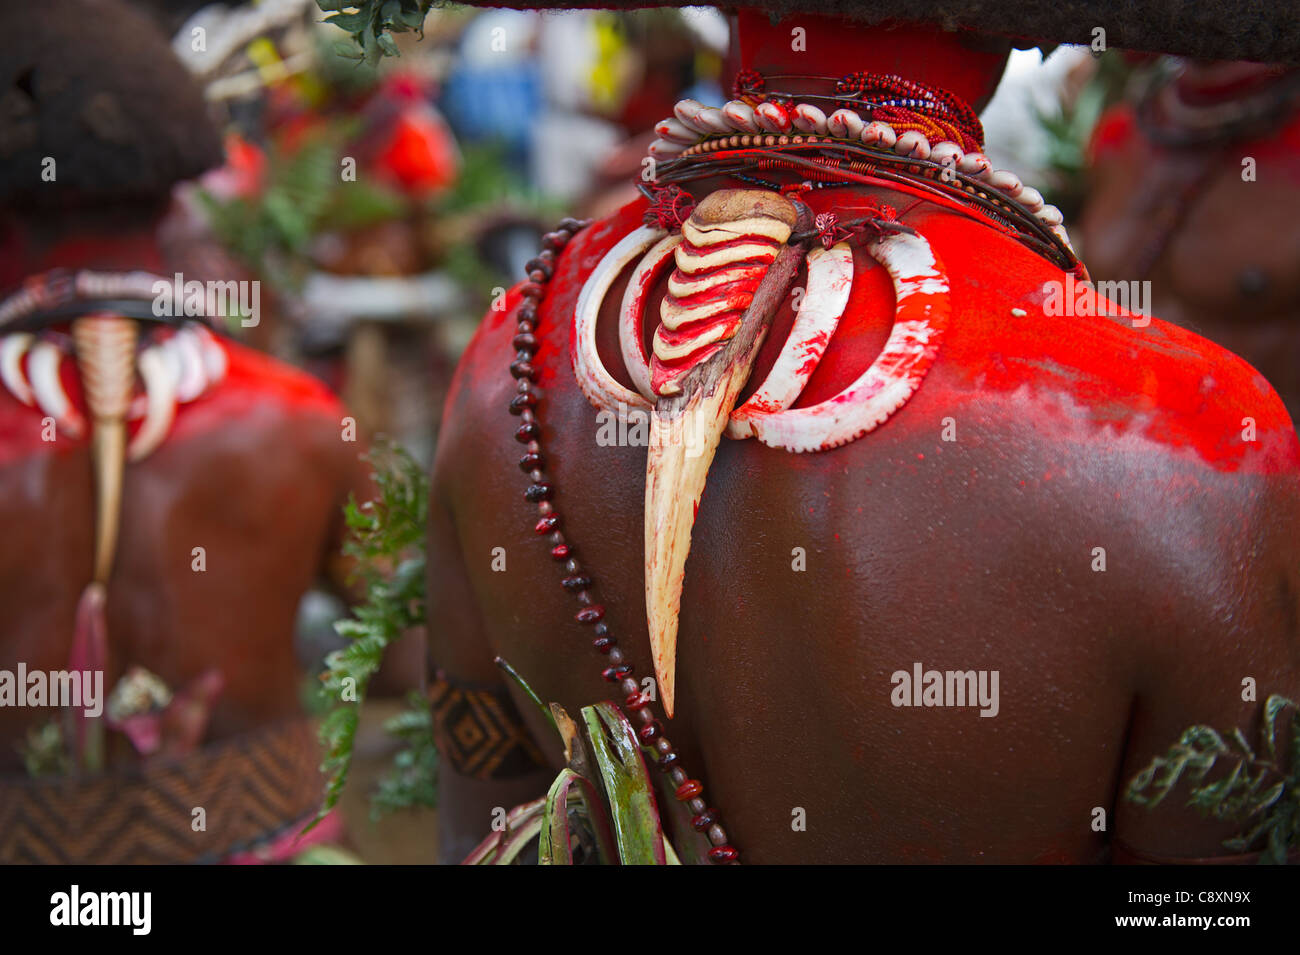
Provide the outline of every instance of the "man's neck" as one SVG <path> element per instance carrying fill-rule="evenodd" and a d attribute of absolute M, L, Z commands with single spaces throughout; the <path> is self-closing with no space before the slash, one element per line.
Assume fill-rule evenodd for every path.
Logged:
<path fill-rule="evenodd" d="M 163 270 L 164 262 L 154 229 L 150 227 L 126 229 L 118 231 L 82 230 L 56 236 L 46 235 L 37 230 L 11 224 L 0 236 L 0 294 L 9 294 L 29 276 L 54 269 L 104 271 Z"/>
<path fill-rule="evenodd" d="M 1004 69 L 1010 42 L 971 33 L 947 32 L 935 26 L 901 23 L 866 26 L 831 17 L 801 16 L 773 24 L 762 11 L 743 10 L 736 13 L 734 58 L 737 66 L 768 75 L 841 78 L 857 71 L 895 75 L 948 90 L 978 110 L 991 97 Z M 792 80 L 771 84 L 793 92 L 831 92 Z"/>

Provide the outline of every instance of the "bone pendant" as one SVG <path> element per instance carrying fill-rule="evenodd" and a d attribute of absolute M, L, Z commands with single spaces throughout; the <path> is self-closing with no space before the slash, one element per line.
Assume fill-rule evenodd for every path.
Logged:
<path fill-rule="evenodd" d="M 775 258 L 793 228 L 795 215 L 793 205 L 775 193 L 725 190 L 707 196 L 682 227 L 682 241 L 674 250 L 676 266 L 660 309 L 661 324 L 653 337 L 650 383 L 653 393 L 662 396 L 681 394 L 681 379 L 691 370 L 717 353 L 735 334 L 765 270 Z"/>
<path fill-rule="evenodd" d="M 111 571 L 118 536 L 125 451 L 125 419 L 135 383 L 135 348 L 138 330 L 134 320 L 108 315 L 96 315 L 78 319 L 71 326 L 88 410 L 92 419 L 92 456 L 96 488 L 96 537 L 93 581 L 105 584 Z"/>
<path fill-rule="evenodd" d="M 645 583 L 648 627 L 660 698 L 669 717 L 675 709 L 675 657 L 680 603 L 694 517 L 703 493 L 710 463 L 775 312 L 797 270 L 803 248 L 785 245 L 797 222 L 796 207 L 775 192 L 723 190 L 705 198 L 682 227 L 682 242 L 675 251 L 676 266 L 660 309 L 661 323 L 652 341 L 651 386 L 658 399 L 652 412 L 645 495 Z"/>

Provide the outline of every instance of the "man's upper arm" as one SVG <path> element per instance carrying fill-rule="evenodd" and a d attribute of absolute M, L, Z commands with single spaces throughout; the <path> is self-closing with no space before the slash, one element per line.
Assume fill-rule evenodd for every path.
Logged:
<path fill-rule="evenodd" d="M 1241 478 L 1231 491 L 1201 501 L 1223 525 L 1222 535 L 1203 543 L 1203 554 L 1183 555 L 1193 568 L 1185 607 L 1169 606 L 1170 631 L 1150 634 L 1139 649 L 1140 671 L 1116 808 L 1117 856 L 1168 862 L 1235 855 L 1222 841 L 1249 829 L 1240 822 L 1221 822 L 1203 817 L 1186 804 L 1197 781 L 1188 772 L 1159 805 L 1150 811 L 1124 798 L 1130 780 L 1171 748 L 1190 726 L 1210 726 L 1228 741 L 1236 728 L 1259 753 L 1263 704 L 1271 694 L 1300 699 L 1300 509 L 1297 505 L 1297 480 L 1275 476 Z M 1230 773 L 1238 760 L 1227 755 L 1219 757 L 1206 783 Z"/>
<path fill-rule="evenodd" d="M 443 498 L 444 488 L 436 467 L 430 506 L 428 613 L 429 681 L 434 734 L 440 755 L 439 790 L 440 862 L 458 862 L 492 830 L 493 813 L 544 795 L 552 774 L 545 768 L 543 758 L 501 678 L 462 553 L 454 512 Z"/>

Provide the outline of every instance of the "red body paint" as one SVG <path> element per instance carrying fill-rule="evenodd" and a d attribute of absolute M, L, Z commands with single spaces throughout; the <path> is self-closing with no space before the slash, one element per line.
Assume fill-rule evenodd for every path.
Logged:
<path fill-rule="evenodd" d="M 1046 282 L 1065 283 L 1067 274 L 1013 239 L 995 233 L 971 219 L 921 204 L 902 215 L 900 220 L 922 233 L 945 264 L 951 283 L 952 315 L 934 367 L 916 396 L 937 400 L 952 415 L 994 393 L 1034 398 L 1047 435 L 1057 432 L 1068 413 L 1089 423 L 1084 440 L 1106 443 L 1134 434 L 1179 454 L 1191 454 L 1215 470 L 1272 473 L 1300 466 L 1300 456 L 1289 415 L 1263 377 L 1238 357 L 1184 329 L 1155 319 L 1137 328 L 1128 312 L 1086 290 L 1094 317 L 1048 316 L 1043 309 Z M 894 320 L 894 294 L 886 271 L 860 249 L 855 251 L 855 277 L 845 314 L 795 407 L 804 407 L 831 398 L 862 373 L 880 351 Z M 534 361 L 540 378 L 553 387 L 576 390 L 569 362 L 555 363 L 547 353 L 564 341 L 584 278 L 615 242 L 640 225 L 647 204 L 639 199 L 576 237 L 561 261 L 539 319 L 540 348 Z M 833 209 L 845 216 L 895 194 L 855 189 L 823 189 L 802 197 L 816 212 Z M 750 379 L 749 390 L 757 387 L 779 352 L 793 318 L 788 302 L 775 320 Z M 483 356 L 471 347 L 458 374 L 499 374 L 499 355 Z M 939 423 L 903 414 L 886 427 L 935 429 Z M 646 299 L 648 316 L 656 316 L 667 282 L 662 278 Z M 1242 440 L 1243 418 L 1254 418 L 1257 441 Z M 514 302 L 512 290 L 506 311 L 490 314 L 485 326 L 498 327 Z M 621 360 L 606 355 L 607 366 L 620 378 Z M 1103 310 L 1115 317 L 1095 317 Z"/>

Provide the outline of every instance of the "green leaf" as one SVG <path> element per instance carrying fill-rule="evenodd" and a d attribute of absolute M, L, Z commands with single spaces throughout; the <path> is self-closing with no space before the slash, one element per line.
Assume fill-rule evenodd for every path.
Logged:
<path fill-rule="evenodd" d="M 1251 803 L 1248 809 L 1248 815 L 1252 816 L 1276 805 L 1286 791 L 1287 785 L 1286 781 L 1280 781 L 1263 793 L 1258 799 Z"/>
<path fill-rule="evenodd" d="M 605 808 L 591 782 L 566 767 L 557 776 L 546 797 L 545 822 L 539 833 L 539 865 L 573 865 L 572 844 L 575 836 L 571 829 L 571 821 L 576 817 L 582 817 L 594 836 L 598 860 L 602 864 L 613 864 L 617 858 Z"/>
<path fill-rule="evenodd" d="M 396 19 L 400 24 L 408 29 L 417 30 L 421 28 L 427 14 L 417 8 L 413 9 L 405 8 L 397 15 Z"/>
<path fill-rule="evenodd" d="M 358 50 L 355 43 L 349 40 L 347 41 L 340 40 L 333 43 L 333 49 L 337 56 L 349 59 L 359 61 L 363 58 L 363 54 Z"/>
<path fill-rule="evenodd" d="M 400 57 L 400 52 L 395 42 L 389 33 L 385 32 L 377 35 L 377 43 L 385 55 L 391 56 Z"/>
<path fill-rule="evenodd" d="M 1276 744 L 1277 730 L 1277 718 L 1286 708 L 1296 706 L 1288 699 L 1278 695 L 1270 695 L 1265 702 L 1263 716 L 1263 732 L 1266 748 L 1271 760 L 1277 761 L 1277 748 Z"/>
<path fill-rule="evenodd" d="M 543 703 L 538 695 L 527 682 L 510 663 L 503 658 L 498 656 L 494 660 L 495 664 L 515 682 L 535 705 L 546 721 L 559 733 L 555 717 L 549 708 Z"/>
<path fill-rule="evenodd" d="M 679 866 L 683 864 L 669 841 L 665 838 L 664 843 L 667 864 Z"/>
<path fill-rule="evenodd" d="M 635 734 L 620 710 L 613 703 L 605 702 L 583 708 L 581 713 L 612 814 L 619 857 L 623 864 L 666 865 L 663 833 L 652 783 Z"/>
<path fill-rule="evenodd" d="M 337 13 L 325 18 L 324 22 L 342 29 L 349 33 L 357 33 L 366 28 L 369 24 L 373 15 L 373 11 L 364 9 L 355 13 Z"/>
<path fill-rule="evenodd" d="M 1282 865 L 1287 864 L 1288 847 L 1286 837 L 1286 827 L 1280 824 L 1275 824 L 1269 831 L 1266 848 L 1260 862 L 1269 864 Z"/>
<path fill-rule="evenodd" d="M 382 52 L 375 34 L 372 30 L 367 29 L 361 34 L 363 51 L 365 62 L 369 65 L 374 66 L 378 61 Z"/>
<path fill-rule="evenodd" d="M 378 440 L 366 458 L 374 467 L 375 498 L 361 505 L 351 498 L 344 509 L 348 535 L 342 551 L 358 560 L 358 574 L 365 583 L 366 600 L 352 609 L 352 617 L 335 622 L 335 631 L 348 640 L 347 645 L 327 655 L 325 672 L 321 674 L 321 701 L 330 708 L 318 732 L 327 757 L 321 768 L 326 777 L 325 797 L 317 821 L 335 807 L 348 779 L 360 705 L 364 702 L 370 678 L 379 670 L 387 646 L 425 618 L 425 529 L 427 525 L 428 481 L 423 469 L 401 447 Z M 399 727 L 409 745 L 397 753 L 394 770 L 382 784 L 373 808 L 381 812 L 387 808 L 432 804 L 436 756 L 430 728 L 423 723 L 428 705 L 417 699 Z M 356 701 L 342 699 L 344 688 L 351 687 Z"/>
<path fill-rule="evenodd" d="M 1255 758 L 1255 754 L 1239 727 L 1233 727 L 1232 739 L 1243 752 L 1249 760 L 1253 761 Z"/>
<path fill-rule="evenodd" d="M 376 819 L 399 810 L 437 807 L 438 754 L 432 731 L 432 716 L 427 699 L 417 691 L 408 696 L 407 708 L 385 721 L 384 728 L 389 735 L 401 741 L 403 747 L 393 756 L 393 764 L 383 778 L 371 799 L 371 818 Z"/>
<path fill-rule="evenodd" d="M 295 865 L 365 865 L 364 861 L 358 856 L 338 846 L 324 844 L 313 846 L 293 857 L 290 864 Z"/>
<path fill-rule="evenodd" d="M 514 808 L 507 814 L 504 831 L 490 833 L 467 857 L 462 864 L 469 865 L 511 865 L 534 839 L 538 838 L 544 822 L 547 797 L 544 796 Z"/>

